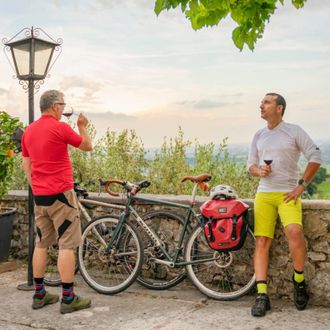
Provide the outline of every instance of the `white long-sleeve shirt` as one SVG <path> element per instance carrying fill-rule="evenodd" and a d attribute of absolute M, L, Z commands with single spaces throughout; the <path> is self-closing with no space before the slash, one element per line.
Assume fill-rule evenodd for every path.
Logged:
<path fill-rule="evenodd" d="M 260 178 L 258 192 L 285 192 L 293 190 L 297 184 L 299 174 L 298 161 L 302 152 L 308 163 L 310 162 L 322 164 L 321 154 L 320 150 L 305 131 L 297 125 L 282 122 L 273 129 L 266 127 L 258 131 L 254 136 L 249 152 L 247 164 L 248 170 L 253 163 L 258 166 L 265 165 L 264 160 L 271 160 L 272 171 L 269 176 Z"/>

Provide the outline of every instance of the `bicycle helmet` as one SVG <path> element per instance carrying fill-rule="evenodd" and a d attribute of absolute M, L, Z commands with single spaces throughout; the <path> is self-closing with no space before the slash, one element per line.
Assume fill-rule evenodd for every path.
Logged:
<path fill-rule="evenodd" d="M 212 200 L 223 199 L 236 199 L 237 197 L 237 196 L 234 190 L 231 186 L 227 185 L 218 185 L 214 187 L 213 187 L 210 192 L 210 197 Z"/>

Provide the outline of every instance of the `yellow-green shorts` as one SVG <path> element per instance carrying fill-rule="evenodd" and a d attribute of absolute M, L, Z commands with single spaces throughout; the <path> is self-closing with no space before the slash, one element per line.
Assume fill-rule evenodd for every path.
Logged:
<path fill-rule="evenodd" d="M 276 221 L 279 215 L 284 228 L 290 224 L 298 224 L 302 226 L 302 214 L 301 199 L 299 198 L 296 202 L 292 200 L 286 203 L 284 199 L 285 192 L 260 192 L 256 194 L 254 202 L 254 236 L 263 236 L 273 238 L 274 236 Z"/>

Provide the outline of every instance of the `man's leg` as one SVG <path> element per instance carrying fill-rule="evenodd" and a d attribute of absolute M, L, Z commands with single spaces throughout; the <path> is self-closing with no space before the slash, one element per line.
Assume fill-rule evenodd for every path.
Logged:
<path fill-rule="evenodd" d="M 301 226 L 297 224 L 291 224 L 286 226 L 285 231 L 286 236 L 288 240 L 289 248 L 290 252 L 293 262 L 294 269 L 300 272 L 304 270 L 305 259 L 306 255 L 306 245 L 303 232 L 302 226 Z"/>
<path fill-rule="evenodd" d="M 75 260 L 75 255 L 74 250 L 70 249 L 61 249 L 59 250 L 58 261 L 58 268 L 62 282 L 67 283 L 72 283 L 74 279 L 75 265 L 76 261 Z"/>
<path fill-rule="evenodd" d="M 45 271 L 47 262 L 48 248 L 43 248 L 35 247 L 33 255 L 33 272 L 34 278 L 43 278 L 44 276 Z"/>
<path fill-rule="evenodd" d="M 46 305 L 55 303 L 59 300 L 59 296 L 55 294 L 51 294 L 45 290 L 44 283 L 44 275 L 46 267 L 47 261 L 48 248 L 35 247 L 33 257 L 33 271 L 35 287 L 35 293 L 33 297 L 33 301 L 32 306 L 33 309 L 40 309 Z"/>
<path fill-rule="evenodd" d="M 48 249 L 55 239 L 55 235 L 53 225 L 46 213 L 44 207 L 37 205 L 35 207 L 35 221 L 37 229 L 36 245 L 34 250 L 32 262 L 34 279 L 35 288 L 35 292 L 33 298 L 32 309 L 39 309 L 49 304 L 56 303 L 59 299 L 58 295 L 47 292 L 44 285 L 44 276 L 46 268 L 47 262 Z"/>
<path fill-rule="evenodd" d="M 292 258 L 294 270 L 293 278 L 294 290 L 294 299 L 295 305 L 298 310 L 304 310 L 308 304 L 309 296 L 307 292 L 304 277 L 304 266 L 306 254 L 306 245 L 303 232 L 302 226 L 298 224 L 290 224 L 285 227 L 285 233 L 287 237 L 289 245 L 290 253 Z"/>
<path fill-rule="evenodd" d="M 257 283 L 257 291 L 258 291 L 255 304 L 252 308 L 251 312 L 253 316 L 265 316 L 266 311 L 270 309 L 270 301 L 267 292 L 267 277 L 269 261 L 269 252 L 274 234 L 277 216 L 278 216 L 276 203 L 274 201 L 278 194 L 276 193 L 257 193 L 254 203 L 254 232 L 256 239 L 256 244 L 254 258 L 254 265 Z"/>
<path fill-rule="evenodd" d="M 270 247 L 272 243 L 272 239 L 268 237 L 258 236 L 256 238 L 256 244 L 254 258 L 254 265 L 256 277 L 257 282 L 258 281 L 266 281 L 267 279 L 267 275 L 269 263 L 269 253 Z"/>
<path fill-rule="evenodd" d="M 62 202 L 60 216 L 58 217 L 54 216 L 58 234 L 59 246 L 58 268 L 60 273 L 62 284 L 62 300 L 60 310 L 61 314 L 69 313 L 91 307 L 91 300 L 88 298 L 83 298 L 75 295 L 73 285 L 76 260 L 75 259 L 75 251 L 81 240 L 81 228 L 78 203 L 75 191 L 71 190 L 65 192 L 59 196 L 59 200 Z"/>
<path fill-rule="evenodd" d="M 270 303 L 269 298 L 267 294 L 267 276 L 269 261 L 269 250 L 272 242 L 272 238 L 261 236 L 256 236 L 256 245 L 254 257 L 254 265 L 256 277 L 257 285 L 257 296 L 255 305 L 252 308 L 251 312 L 253 316 L 265 316 L 266 311 L 270 309 Z"/>

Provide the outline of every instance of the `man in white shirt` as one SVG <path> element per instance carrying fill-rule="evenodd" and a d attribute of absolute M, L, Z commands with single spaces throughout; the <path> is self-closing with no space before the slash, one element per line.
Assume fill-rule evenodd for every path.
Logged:
<path fill-rule="evenodd" d="M 267 291 L 267 276 L 269 261 L 269 251 L 274 235 L 276 221 L 279 215 L 288 241 L 294 269 L 293 279 L 294 289 L 294 301 L 297 309 L 302 310 L 306 308 L 309 297 L 306 288 L 304 276 L 304 266 L 306 251 L 302 222 L 301 196 L 305 189 L 316 173 L 321 163 L 321 154 L 319 149 L 304 130 L 296 125 L 285 123 L 283 117 L 286 106 L 286 101 L 282 96 L 276 93 L 267 93 L 261 102 L 261 117 L 267 121 L 267 126 L 256 133 L 251 144 L 247 166 L 251 175 L 261 177 L 254 203 L 255 227 L 256 246 L 255 250 L 254 263 L 257 285 L 257 296 L 255 304 L 252 308 L 251 312 L 253 316 L 264 316 L 271 307 Z M 302 177 L 298 181 L 299 175 L 298 161 L 302 152 L 308 163 Z"/>

